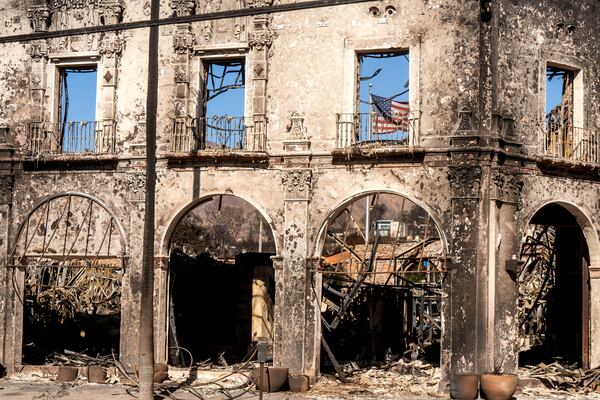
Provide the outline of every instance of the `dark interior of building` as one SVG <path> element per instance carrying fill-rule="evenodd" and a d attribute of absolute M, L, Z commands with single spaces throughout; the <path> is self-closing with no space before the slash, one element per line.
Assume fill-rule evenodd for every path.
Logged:
<path fill-rule="evenodd" d="M 554 204 L 545 207 L 534 216 L 530 224 L 535 227 L 529 241 L 530 245 L 524 245 L 525 267 L 520 276 L 520 286 L 534 285 L 535 290 L 525 295 L 525 290 L 520 289 L 521 320 L 520 327 L 520 335 L 526 337 L 529 345 L 527 350 L 521 352 L 519 358 L 520 365 L 534 365 L 542 362 L 547 364 L 556 361 L 585 367 L 588 363 L 589 278 L 587 270 L 589 263 L 588 249 L 583 233 L 574 216 L 562 207 Z"/>
<path fill-rule="evenodd" d="M 245 253 L 237 255 L 234 263 L 220 261 L 205 253 L 195 256 L 189 256 L 176 250 L 171 254 L 170 271 L 169 364 L 177 366 L 189 366 L 193 364 L 207 362 L 222 365 L 242 362 L 252 348 L 253 292 L 253 281 L 257 278 L 255 272 L 258 267 L 268 265 L 272 271 L 271 253 Z M 266 283 L 272 303 L 274 303 L 274 276 L 271 272 Z"/>

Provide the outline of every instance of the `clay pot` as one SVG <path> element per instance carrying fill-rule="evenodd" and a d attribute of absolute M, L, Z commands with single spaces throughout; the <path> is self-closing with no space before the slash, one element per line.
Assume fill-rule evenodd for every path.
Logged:
<path fill-rule="evenodd" d="M 479 377 L 477 374 L 452 374 L 450 381 L 450 395 L 452 399 L 456 399 L 469 400 L 476 399 L 478 395 Z"/>
<path fill-rule="evenodd" d="M 488 400 L 507 400 L 511 399 L 516 390 L 518 383 L 518 379 L 517 375 L 511 374 L 485 374 L 481 376 L 481 390 L 485 395 Z"/>
<path fill-rule="evenodd" d="M 309 382 L 309 378 L 305 375 L 293 374 L 289 373 L 288 376 L 288 380 L 289 388 L 291 392 L 304 392 L 308 391 L 310 387 Z"/>
<path fill-rule="evenodd" d="M 106 370 L 103 367 L 99 366 L 89 366 L 88 369 L 87 377 L 89 383 L 105 383 L 107 376 Z"/>
<path fill-rule="evenodd" d="M 260 385 L 260 369 L 256 368 L 253 372 L 253 378 L 256 385 L 257 389 L 261 389 L 265 392 L 276 392 L 281 390 L 286 384 L 288 380 L 288 368 L 272 367 L 264 367 L 263 372 L 262 388 Z"/>
<path fill-rule="evenodd" d="M 78 376 L 78 368 L 74 367 L 60 366 L 58 367 L 57 380 L 57 381 L 62 382 L 71 382 L 76 380 Z"/>
<path fill-rule="evenodd" d="M 168 375 L 168 366 L 167 364 L 157 363 L 158 364 L 154 364 L 154 373 L 153 382 L 156 383 L 161 383 L 169 378 Z"/>

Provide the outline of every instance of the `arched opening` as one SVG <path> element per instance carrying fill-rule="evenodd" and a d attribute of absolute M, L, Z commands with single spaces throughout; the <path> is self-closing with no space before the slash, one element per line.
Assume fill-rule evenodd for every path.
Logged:
<path fill-rule="evenodd" d="M 518 277 L 519 296 L 518 301 L 519 331 L 519 364 L 524 365 L 558 362 L 571 365 L 576 364 L 581 367 L 589 367 L 590 360 L 589 356 L 590 342 L 589 332 L 590 304 L 590 280 L 589 271 L 590 259 L 588 245 L 581 226 L 574 214 L 562 205 L 551 203 L 538 210 L 530 220 L 521 252 L 521 258 L 523 265 Z"/>
<path fill-rule="evenodd" d="M 271 258 L 275 253 L 274 235 L 267 221 L 261 213 L 247 201 L 232 195 L 215 195 L 204 199 L 182 216 L 173 230 L 170 240 L 170 251 L 168 297 L 168 330 L 169 364 L 177 366 L 190 366 L 196 363 L 232 364 L 242 361 L 253 344 L 261 337 L 272 342 L 275 291 L 274 274 Z"/>
<path fill-rule="evenodd" d="M 23 308 L 22 343 L 23 364 L 60 364 L 64 365 L 105 364 L 119 353 L 121 314 L 121 289 L 124 270 L 125 238 L 123 229 L 108 207 L 92 197 L 83 194 L 69 193 L 49 198 L 36 207 L 26 218 L 19 228 L 17 237 L 9 258 L 9 264 L 16 268 L 13 283 L 16 289 L 20 282 L 24 285 L 16 291 Z"/>
<path fill-rule="evenodd" d="M 420 357 L 437 364 L 440 359 L 442 284 L 446 269 L 443 242 L 435 221 L 427 211 L 406 197 L 391 193 L 375 192 L 354 198 L 343 205 L 330 216 L 323 230 L 320 264 L 322 280 L 321 296 L 323 354 L 320 367 L 324 371 L 334 369 L 339 373 L 338 365 L 349 362 L 362 367 L 381 364 L 403 358 L 414 359 Z"/>

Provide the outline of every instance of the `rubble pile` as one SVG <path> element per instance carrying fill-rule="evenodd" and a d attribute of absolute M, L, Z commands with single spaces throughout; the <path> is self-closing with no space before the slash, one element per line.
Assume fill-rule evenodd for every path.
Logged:
<path fill-rule="evenodd" d="M 440 377 L 440 368 L 420 360 L 408 361 L 401 360 L 372 367 L 361 369 L 355 363 L 345 364 L 343 368 L 349 383 L 344 384 L 333 377 L 324 375 L 318 384 L 314 386 L 308 394 L 319 398 L 352 399 L 358 395 L 373 396 L 378 398 L 387 397 L 402 398 L 402 395 L 429 396 L 436 396 Z"/>
<path fill-rule="evenodd" d="M 549 388 L 563 391 L 585 393 L 595 392 L 600 393 L 600 367 L 588 370 L 578 368 L 574 365 L 563 365 L 557 362 L 549 364 L 541 364 L 534 366 L 529 366 L 521 368 L 519 372 L 520 377 L 525 378 L 535 378 L 542 382 L 545 386 Z"/>

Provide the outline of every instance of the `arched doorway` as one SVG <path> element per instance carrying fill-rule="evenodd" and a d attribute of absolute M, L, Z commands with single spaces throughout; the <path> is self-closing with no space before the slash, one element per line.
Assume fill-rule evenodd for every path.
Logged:
<path fill-rule="evenodd" d="M 23 307 L 22 335 L 22 363 L 27 364 L 59 363 L 64 364 L 91 364 L 103 362 L 119 354 L 121 313 L 121 291 L 126 250 L 124 230 L 114 215 L 104 203 L 88 195 L 76 193 L 67 193 L 48 198 L 33 209 L 20 226 L 9 259 L 9 265 L 17 267 L 15 281 L 24 285 L 16 292 Z"/>
<path fill-rule="evenodd" d="M 253 343 L 262 337 L 272 342 L 275 291 L 274 274 L 271 258 L 275 253 L 274 235 L 267 221 L 261 213 L 247 201 L 232 195 L 220 194 L 203 199 L 180 218 L 170 237 L 170 250 L 168 296 L 168 361 L 173 366 L 189 366 L 195 363 L 209 362 L 217 364 L 228 364 L 240 362 L 245 358 Z"/>
<path fill-rule="evenodd" d="M 350 199 L 329 216 L 323 232 L 320 263 L 320 271 L 322 278 L 321 297 L 323 353 L 320 366 L 324 372 L 342 362 L 355 362 L 362 366 L 374 365 L 403 358 L 423 357 L 435 363 L 440 362 L 440 351 L 442 299 L 442 284 L 446 269 L 444 244 L 436 223 L 430 214 L 416 203 L 401 195 L 382 192 L 374 192 Z"/>
<path fill-rule="evenodd" d="M 590 360 L 590 277 L 588 269 L 590 265 L 590 253 L 584 232 L 577 218 L 571 211 L 561 204 L 552 203 L 546 205 L 537 211 L 530 220 L 521 252 L 521 258 L 523 265 L 518 277 L 519 290 L 518 305 L 519 327 L 519 364 L 524 365 L 558 362 L 589 368 Z"/>

